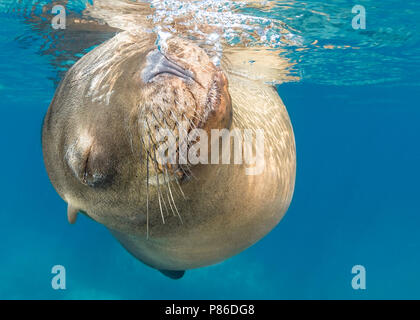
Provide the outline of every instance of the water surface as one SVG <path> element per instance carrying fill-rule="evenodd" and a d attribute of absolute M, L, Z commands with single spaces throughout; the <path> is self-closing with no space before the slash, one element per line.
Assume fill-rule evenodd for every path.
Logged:
<path fill-rule="evenodd" d="M 224 30 L 220 41 L 234 45 L 243 44 L 251 48 L 263 46 L 275 51 L 291 64 L 287 71 L 292 80 L 276 86 L 289 112 L 295 131 L 298 157 L 295 195 L 287 215 L 268 236 L 246 251 L 220 264 L 188 272 L 181 281 L 170 280 L 131 257 L 103 226 L 81 216 L 74 227 L 66 223 L 66 204 L 57 195 L 49 181 L 43 164 L 40 140 L 41 122 L 63 73 L 79 58 L 98 44 L 112 36 L 112 32 L 103 32 L 100 39 L 87 37 L 84 42 L 69 34 L 61 35 L 45 28 L 45 23 L 36 19 L 46 1 L 21 1 L 1 0 L 0 8 L 0 83 L 2 154 L 0 164 L 2 169 L 0 243 L 0 298 L 7 299 L 191 299 L 313 299 L 420 298 L 420 228 L 419 204 L 420 158 L 418 125 L 420 118 L 419 100 L 420 4 L 416 1 L 269 1 L 247 4 L 224 1 L 205 1 L 182 6 L 176 1 L 151 1 L 150 5 L 159 12 L 152 19 L 165 30 L 165 18 L 185 15 L 194 8 L 196 19 L 209 19 Z M 367 272 L 367 291 L 354 291 L 351 286 L 351 267 L 357 264 L 365 265 Z M 65 265 L 67 272 L 67 290 L 56 291 L 51 288 L 51 267 L 58 264 Z M 367 13 L 366 30 L 353 30 L 351 8 L 356 4 L 364 5 Z M 69 1 L 66 8 L 77 16 L 84 10 L 86 1 Z M 72 50 L 60 38 L 73 42 Z"/>

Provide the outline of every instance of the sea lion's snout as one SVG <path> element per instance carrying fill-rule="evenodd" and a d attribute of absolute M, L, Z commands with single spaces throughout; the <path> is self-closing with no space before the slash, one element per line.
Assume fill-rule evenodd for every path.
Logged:
<path fill-rule="evenodd" d="M 209 136 L 212 129 L 225 129 L 230 127 L 232 116 L 231 100 L 228 89 L 228 81 L 222 70 L 213 64 L 206 52 L 198 46 L 178 38 L 170 38 L 164 48 L 151 50 L 145 57 L 143 67 L 138 75 L 141 80 L 140 84 L 142 88 L 138 106 L 139 122 L 143 144 L 152 162 L 156 164 L 160 172 L 177 173 L 178 177 L 184 177 L 185 169 L 179 162 L 185 164 L 186 158 L 181 159 L 180 148 L 189 147 L 193 141 L 186 141 L 186 135 L 197 129 L 205 130 Z M 176 163 L 162 163 L 158 149 L 164 144 L 175 143 L 174 149 L 168 145 L 168 149 L 176 150 L 173 158 L 178 159 Z M 160 130 L 171 130 L 174 141 L 159 141 Z M 181 130 L 185 133 L 182 139 Z"/>

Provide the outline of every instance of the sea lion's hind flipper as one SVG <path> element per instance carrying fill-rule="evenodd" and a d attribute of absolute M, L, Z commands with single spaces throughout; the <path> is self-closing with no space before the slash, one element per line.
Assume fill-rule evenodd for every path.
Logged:
<path fill-rule="evenodd" d="M 185 272 L 185 270 L 180 271 L 170 270 L 159 270 L 162 274 L 170 278 L 175 280 L 180 279 L 184 276 Z"/>

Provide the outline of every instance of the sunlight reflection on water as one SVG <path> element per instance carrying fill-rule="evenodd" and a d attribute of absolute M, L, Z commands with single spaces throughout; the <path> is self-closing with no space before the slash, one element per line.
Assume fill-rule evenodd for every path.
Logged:
<path fill-rule="evenodd" d="M 294 65 L 290 72 L 304 81 L 324 84 L 347 85 L 402 82 L 418 85 L 418 67 L 420 63 L 419 9 L 420 5 L 415 1 L 405 1 L 403 9 L 396 11 L 398 3 L 394 0 L 378 5 L 376 1 L 363 1 L 367 14 L 367 28 L 363 30 L 354 30 L 351 25 L 353 1 L 345 0 L 331 2 L 319 1 L 232 1 L 220 0 L 188 1 L 176 0 L 156 1 L 102 0 L 93 3 L 102 3 L 104 7 L 122 7 L 112 11 L 113 19 L 123 20 L 127 16 L 127 23 L 131 23 L 130 15 L 144 11 L 144 16 L 151 24 L 151 32 L 171 32 L 194 41 L 208 50 L 217 64 L 222 51 L 221 43 L 249 47 L 264 47 L 276 50 Z M 64 71 L 83 54 L 95 46 L 112 37 L 115 33 L 103 32 L 101 37 L 85 35 L 81 42 L 80 34 L 71 35 L 69 31 L 65 36 L 47 27 L 48 13 L 42 16 L 43 8 L 50 1 L 19 1 L 5 0 L 0 5 L 0 15 L 20 18 L 30 25 L 32 32 L 25 31 L 15 38 L 21 45 L 38 47 L 42 54 L 49 54 L 58 71 Z M 88 2 L 85 0 L 67 1 L 66 8 L 69 15 L 82 16 Z M 67 45 L 53 40 L 58 38 Z M 393 9 L 393 15 L 385 14 Z M 44 39 L 40 45 L 39 37 Z M 70 50 L 69 42 L 73 42 Z M 144 10 L 148 6 L 151 10 Z"/>

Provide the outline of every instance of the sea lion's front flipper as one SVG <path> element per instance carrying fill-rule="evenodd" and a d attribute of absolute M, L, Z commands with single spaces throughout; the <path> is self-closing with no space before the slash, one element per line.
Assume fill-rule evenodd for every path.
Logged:
<path fill-rule="evenodd" d="M 180 279 L 184 276 L 185 272 L 185 270 L 180 271 L 170 270 L 159 270 L 162 274 L 170 278 L 175 280 Z"/>
<path fill-rule="evenodd" d="M 68 221 L 70 224 L 74 224 L 76 222 L 78 211 L 79 213 L 79 209 L 74 207 L 70 204 L 68 204 L 67 211 L 67 215 Z"/>

